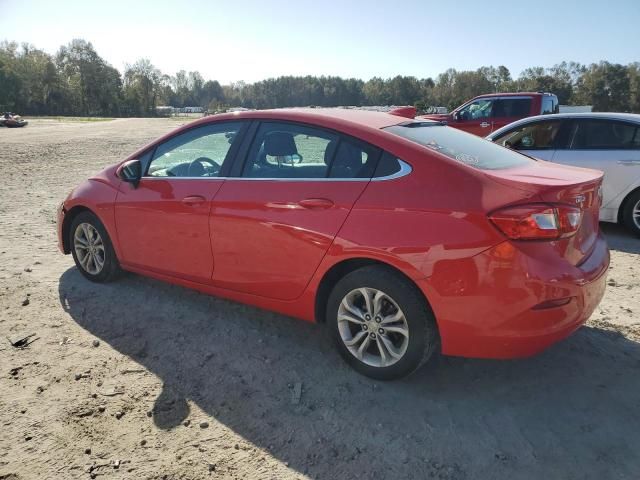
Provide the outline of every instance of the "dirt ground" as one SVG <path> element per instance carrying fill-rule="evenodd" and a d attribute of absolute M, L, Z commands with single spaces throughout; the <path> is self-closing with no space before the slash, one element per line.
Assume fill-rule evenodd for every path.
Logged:
<path fill-rule="evenodd" d="M 0 130 L 0 479 L 134 478 L 139 479 L 261 478 L 362 479 L 639 479 L 640 467 L 640 242 L 618 227 L 603 225 L 613 255 L 606 297 L 589 322 L 572 337 L 534 358 L 516 361 L 484 361 L 441 357 L 406 380 L 386 384 L 361 377 L 345 366 L 324 335 L 323 328 L 134 275 L 108 285 L 90 284 L 75 270 L 71 257 L 61 255 L 56 248 L 54 216 L 57 205 L 77 183 L 182 122 L 169 119 L 123 119 L 104 122 L 65 122 L 38 120 L 23 129 Z M 7 339 L 35 333 L 38 338 L 25 349 L 13 348 Z"/>

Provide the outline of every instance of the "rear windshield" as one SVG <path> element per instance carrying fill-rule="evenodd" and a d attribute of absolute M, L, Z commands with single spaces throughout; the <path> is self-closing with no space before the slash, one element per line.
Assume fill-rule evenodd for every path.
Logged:
<path fill-rule="evenodd" d="M 448 127 L 436 122 L 409 122 L 384 128 L 385 130 L 417 143 L 457 161 L 481 170 L 496 170 L 517 167 L 536 161 L 531 158 L 497 145 L 480 137 L 460 131 L 454 128 Z"/>

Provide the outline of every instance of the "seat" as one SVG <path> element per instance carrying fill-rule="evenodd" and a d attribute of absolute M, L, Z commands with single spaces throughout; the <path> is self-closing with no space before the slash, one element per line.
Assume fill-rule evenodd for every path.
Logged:
<path fill-rule="evenodd" d="M 293 135 L 287 132 L 270 132 L 265 136 L 264 143 L 264 154 L 269 156 L 278 157 L 290 156 L 298 154 L 297 147 Z"/>
<path fill-rule="evenodd" d="M 257 153 L 257 158 L 250 166 L 250 170 L 245 175 L 249 177 L 258 178 L 268 178 L 272 177 L 277 178 L 285 178 L 289 176 L 284 170 L 292 168 L 287 166 L 283 165 L 283 157 L 298 155 L 297 147 L 293 135 L 287 132 L 270 132 L 265 135 L 264 140 Z M 278 165 L 275 165 L 267 160 L 267 156 L 276 158 Z"/>

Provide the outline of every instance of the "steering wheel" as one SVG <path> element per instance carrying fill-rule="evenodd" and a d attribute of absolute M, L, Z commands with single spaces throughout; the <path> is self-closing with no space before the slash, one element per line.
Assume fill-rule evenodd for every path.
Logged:
<path fill-rule="evenodd" d="M 199 157 L 194 160 L 189 164 L 187 172 L 187 176 L 192 177 L 198 177 L 205 176 L 206 171 L 204 167 L 205 163 L 209 165 L 213 168 L 213 174 L 218 174 L 221 168 L 221 165 L 214 161 L 206 157 Z"/>

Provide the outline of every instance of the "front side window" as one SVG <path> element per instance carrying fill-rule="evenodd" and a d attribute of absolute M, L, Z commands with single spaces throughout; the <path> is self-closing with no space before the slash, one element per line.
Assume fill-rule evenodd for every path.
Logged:
<path fill-rule="evenodd" d="M 414 121 L 387 127 L 385 130 L 419 144 L 432 151 L 439 153 L 459 162 L 481 170 L 494 170 L 510 168 L 526 165 L 536 161 L 528 157 L 499 146 L 480 137 L 463 132 L 457 129 L 448 127 L 434 122 L 424 122 Z"/>
<path fill-rule="evenodd" d="M 161 144 L 156 148 L 149 166 L 147 175 L 151 177 L 218 177 L 223 163 L 241 126 L 240 121 L 231 123 L 207 125 L 191 129 L 172 138 Z"/>
<path fill-rule="evenodd" d="M 493 109 L 493 116 L 497 118 L 522 117 L 529 116 L 531 108 L 531 98 L 505 98 L 496 100 Z"/>
<path fill-rule="evenodd" d="M 458 111 L 458 117 L 462 120 L 466 121 L 473 120 L 487 119 L 490 118 L 492 113 L 493 99 L 480 99 L 468 104 Z"/>
<path fill-rule="evenodd" d="M 580 120 L 575 122 L 572 138 L 570 144 L 570 149 L 640 149 L 640 133 L 637 126 L 621 122 L 602 120 Z"/>
<path fill-rule="evenodd" d="M 561 121 L 548 121 L 525 125 L 521 127 L 506 133 L 495 139 L 494 142 L 500 145 L 518 150 L 533 150 L 550 149 L 554 147 L 554 143 L 560 129 Z"/>

